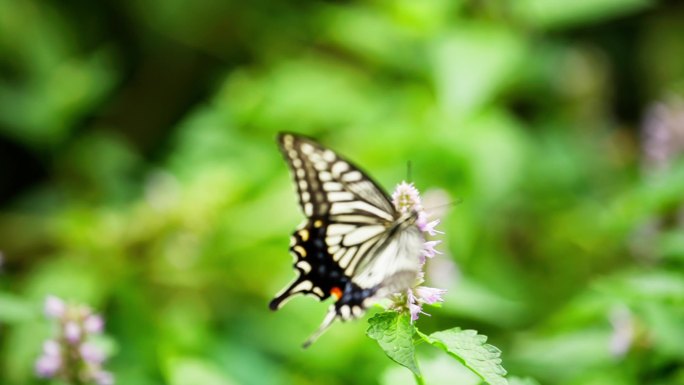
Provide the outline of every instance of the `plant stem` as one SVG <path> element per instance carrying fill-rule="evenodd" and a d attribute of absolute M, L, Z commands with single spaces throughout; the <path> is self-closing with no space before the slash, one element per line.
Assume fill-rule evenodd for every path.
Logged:
<path fill-rule="evenodd" d="M 417 385 L 425 385 L 425 382 L 423 377 L 418 375 L 414 373 L 414 378 L 416 382 Z"/>

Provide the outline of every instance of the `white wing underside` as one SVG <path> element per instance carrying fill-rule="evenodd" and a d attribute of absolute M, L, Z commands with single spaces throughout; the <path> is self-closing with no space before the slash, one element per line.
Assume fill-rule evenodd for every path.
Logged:
<path fill-rule="evenodd" d="M 382 249 L 370 251 L 374 258 L 365 258 L 358 268 L 354 276 L 355 282 L 362 287 L 379 287 L 376 297 L 381 298 L 393 293 L 410 288 L 415 282 L 417 274 L 420 269 L 420 263 L 419 256 L 422 250 L 424 241 L 422 234 L 417 227 L 412 225 L 398 231 L 386 244 Z"/>

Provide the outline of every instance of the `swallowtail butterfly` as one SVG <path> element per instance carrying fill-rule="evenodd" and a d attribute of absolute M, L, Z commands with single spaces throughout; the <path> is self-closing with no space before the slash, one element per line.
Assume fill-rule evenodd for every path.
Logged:
<path fill-rule="evenodd" d="M 294 257 L 294 266 L 299 276 L 270 302 L 270 309 L 277 310 L 296 293 L 317 296 L 321 302 L 331 297 L 335 299 L 318 330 L 305 342 L 304 347 L 308 346 L 338 318 L 344 321 L 362 316 L 369 305 L 386 296 L 407 289 L 415 282 L 420 270 L 420 253 L 425 239 L 416 225 L 417 212 L 402 213 L 396 210 L 387 194 L 369 177 L 353 164 L 310 138 L 290 133 L 281 133 L 278 137 L 279 146 L 292 172 L 302 210 L 307 220 L 292 234 L 290 250 Z"/>

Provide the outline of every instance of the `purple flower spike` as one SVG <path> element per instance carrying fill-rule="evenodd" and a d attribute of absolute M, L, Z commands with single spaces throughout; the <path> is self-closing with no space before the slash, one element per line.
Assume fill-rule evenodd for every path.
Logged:
<path fill-rule="evenodd" d="M 446 292 L 446 290 L 421 286 L 420 285 L 424 280 L 424 272 L 420 271 L 417 275 L 416 281 L 413 287 L 408 289 L 402 293 L 395 293 L 393 296 L 393 304 L 389 307 L 398 311 L 407 311 L 411 317 L 411 322 L 416 321 L 420 314 L 429 315 L 422 310 L 422 305 L 431 305 L 443 301 L 443 296 Z M 392 202 L 397 210 L 403 214 L 414 212 L 417 214 L 416 225 L 424 234 L 431 236 L 444 233 L 434 228 L 440 223 L 439 219 L 429 221 L 428 216 L 423 209 L 420 196 L 418 190 L 411 184 L 402 181 L 397 187 L 392 195 Z M 438 254 L 442 253 L 434 248 L 442 242 L 439 239 L 434 241 L 425 241 L 420 254 L 416 256 L 423 266 L 427 258 L 431 258 Z"/>
<path fill-rule="evenodd" d="M 90 307 L 76 304 L 69 304 L 54 296 L 48 296 L 45 301 L 45 312 L 48 318 L 54 319 L 59 326 L 59 335 L 44 342 L 42 355 L 35 362 L 35 372 L 38 377 L 57 379 L 62 383 L 90 385 L 114 385 L 114 378 L 112 374 L 103 370 L 102 365 L 106 358 L 106 354 L 89 340 L 93 334 L 101 334 L 104 328 L 104 319 L 99 315 L 94 313 Z"/>

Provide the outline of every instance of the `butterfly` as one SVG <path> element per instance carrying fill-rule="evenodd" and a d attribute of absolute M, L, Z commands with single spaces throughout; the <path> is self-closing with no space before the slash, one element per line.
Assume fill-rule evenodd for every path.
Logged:
<path fill-rule="evenodd" d="M 330 307 L 320 326 L 303 345 L 307 347 L 319 337 L 337 319 L 344 321 L 362 316 L 370 305 L 385 297 L 409 288 L 415 283 L 421 268 L 420 255 L 425 239 L 416 224 L 418 213 L 414 210 L 403 212 L 396 209 L 388 195 L 365 173 L 352 163 L 308 137 L 290 133 L 279 133 L 278 138 L 279 146 L 291 170 L 302 210 L 307 220 L 291 235 L 290 251 L 294 258 L 294 268 L 299 275 L 269 303 L 270 309 L 277 310 L 290 298 L 298 294 L 312 295 L 323 301 L 331 297 L 336 301 Z"/>

